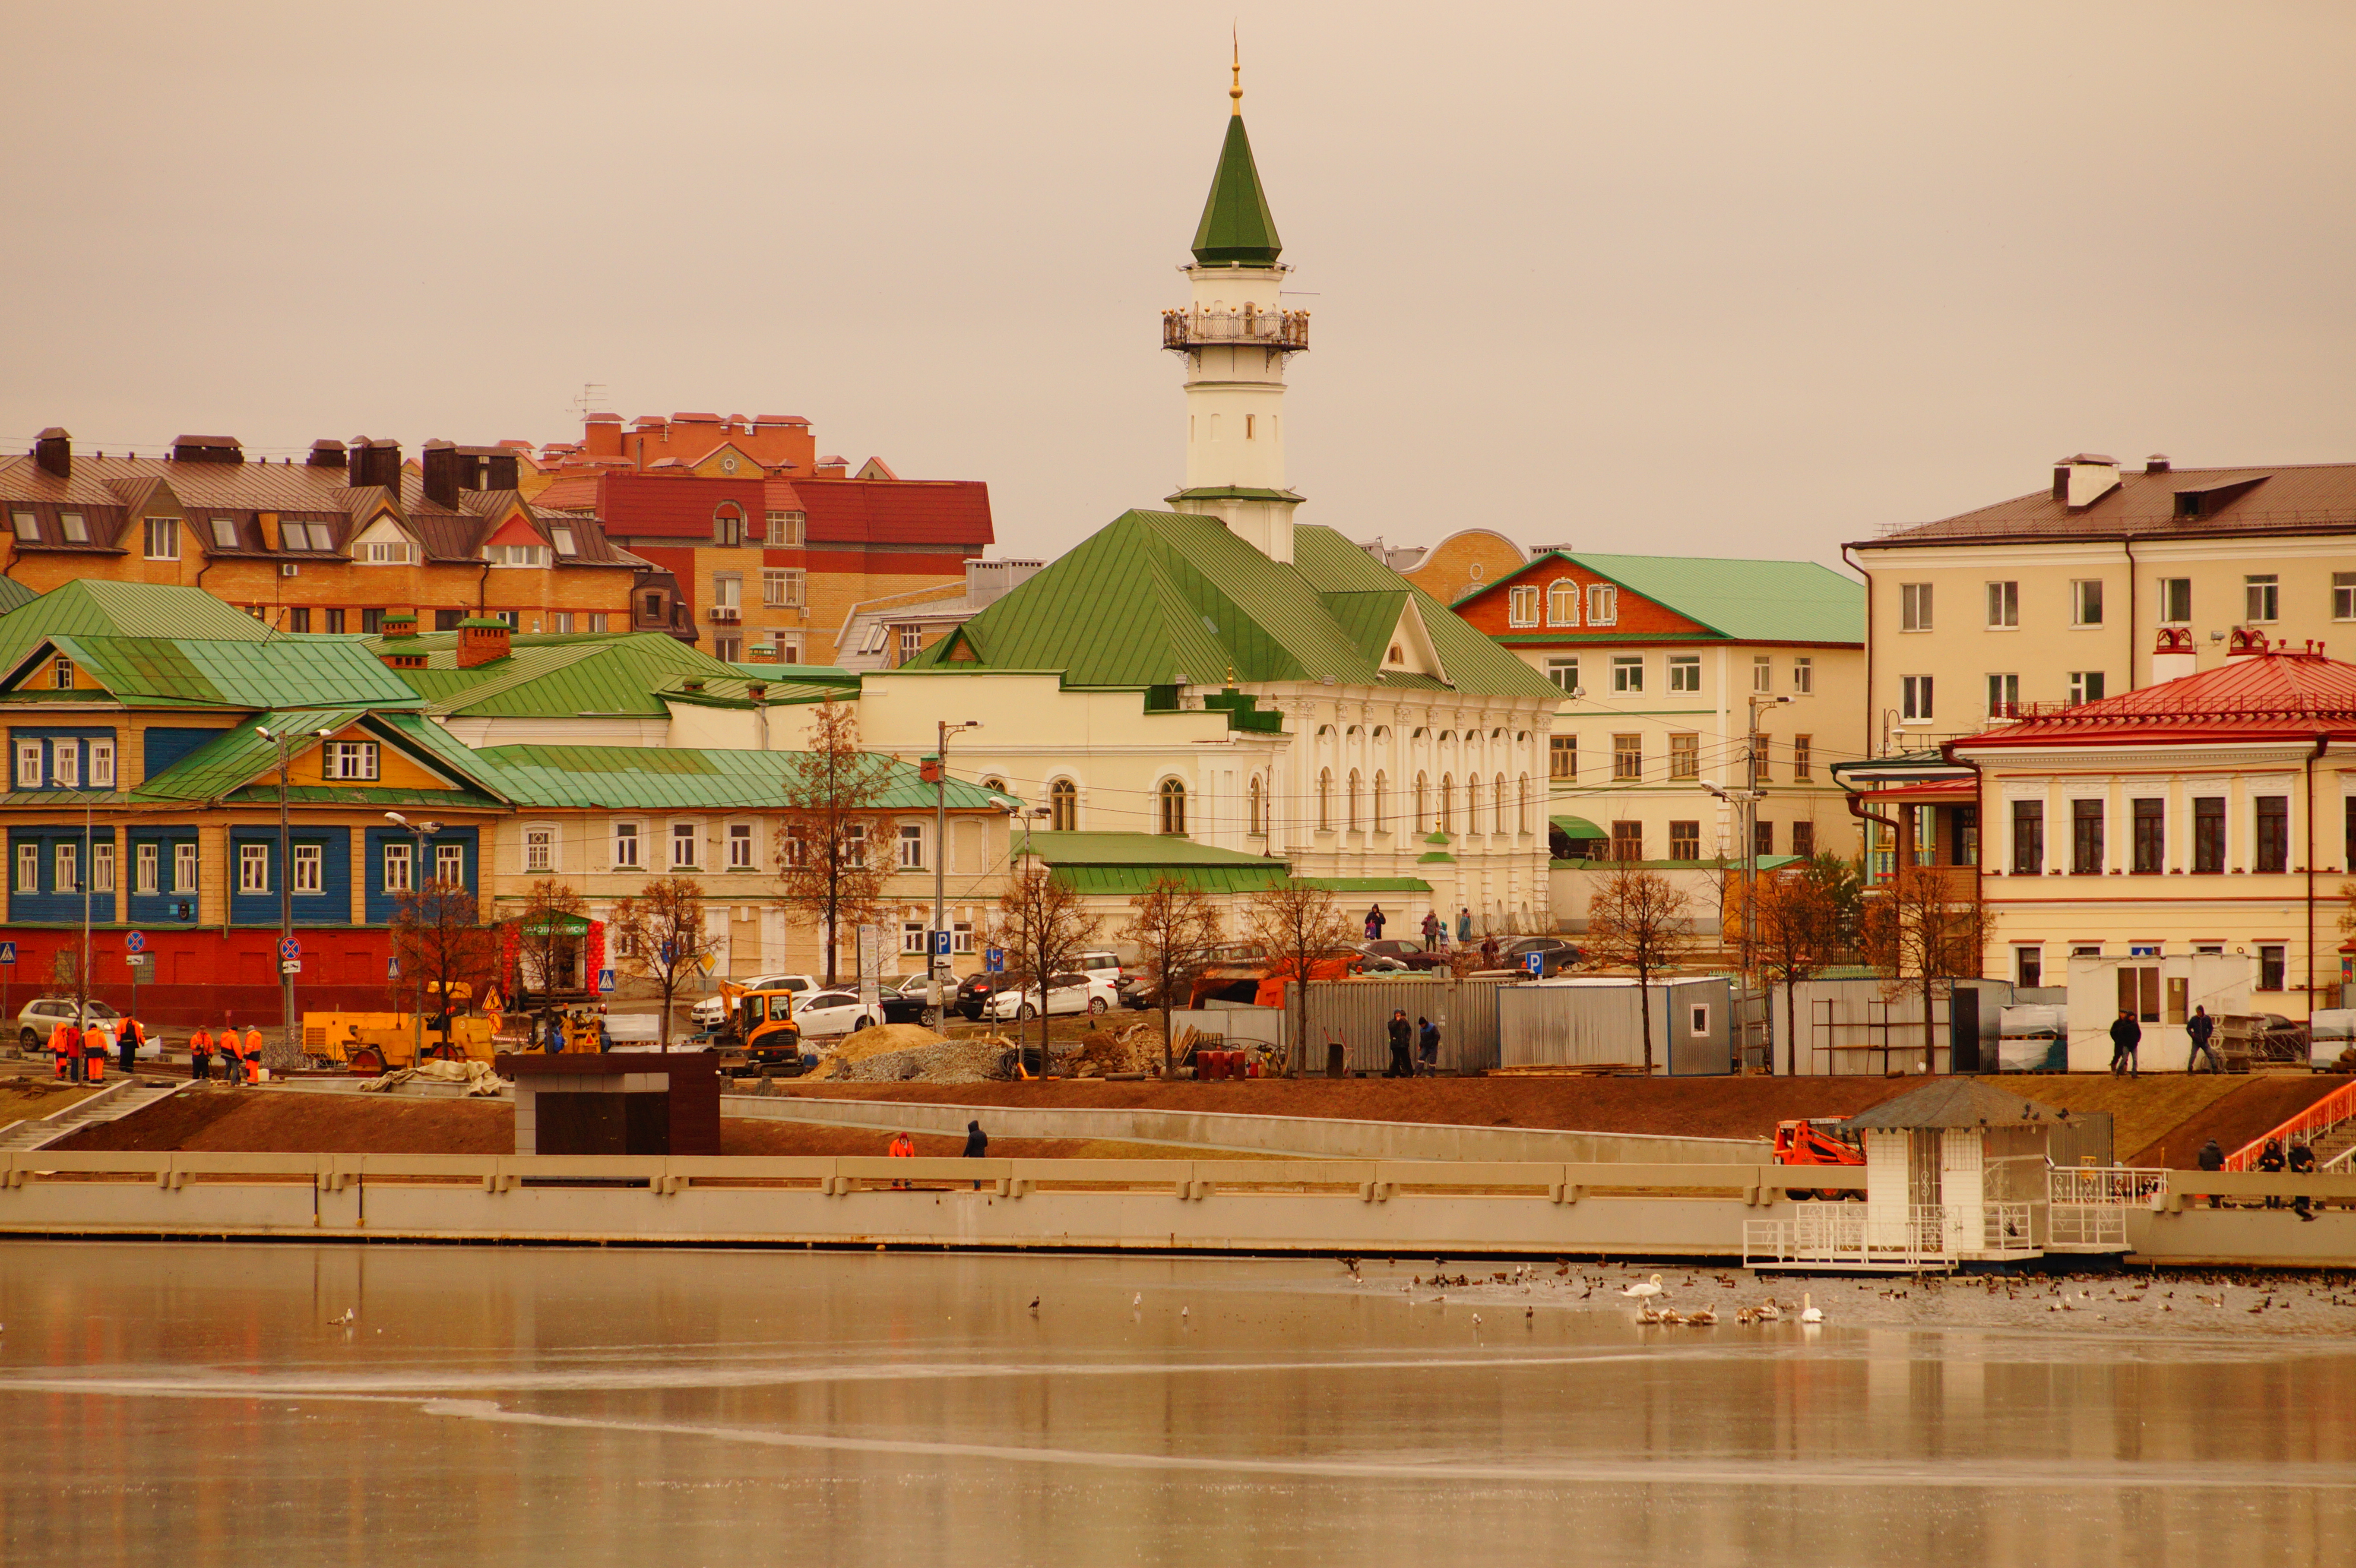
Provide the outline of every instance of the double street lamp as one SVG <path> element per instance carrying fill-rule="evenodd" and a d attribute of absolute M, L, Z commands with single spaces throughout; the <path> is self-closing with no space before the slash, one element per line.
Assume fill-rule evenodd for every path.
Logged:
<path fill-rule="evenodd" d="M 422 892 L 424 885 L 423 870 L 428 839 L 439 834 L 443 825 L 433 821 L 412 822 L 398 812 L 387 811 L 384 817 L 412 836 L 413 847 L 406 890 L 413 895 Z M 416 977 L 416 1000 L 412 1009 L 413 1033 L 412 1067 L 423 1059 L 423 976 L 422 972 Z"/>
<path fill-rule="evenodd" d="M 257 724 L 255 733 L 274 746 L 277 758 L 279 818 L 277 869 L 281 910 L 280 963 L 282 999 L 282 1051 L 273 1070 L 286 1071 L 302 1064 L 303 1053 L 294 1002 L 294 976 L 298 962 L 287 954 L 293 939 L 291 835 L 289 799 L 289 748 L 303 737 L 283 728 L 275 730 Z M 324 728 L 310 731 L 310 739 L 326 740 L 334 732 Z"/>

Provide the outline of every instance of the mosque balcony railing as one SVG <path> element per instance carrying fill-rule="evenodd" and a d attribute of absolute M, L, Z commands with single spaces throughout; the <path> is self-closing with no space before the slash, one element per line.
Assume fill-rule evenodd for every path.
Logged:
<path fill-rule="evenodd" d="M 1162 318 L 1163 347 L 1168 349 L 1190 349 L 1209 346 L 1256 346 L 1285 352 L 1308 348 L 1309 313 L 1304 311 L 1266 310 L 1248 307 L 1234 310 L 1165 310 Z"/>

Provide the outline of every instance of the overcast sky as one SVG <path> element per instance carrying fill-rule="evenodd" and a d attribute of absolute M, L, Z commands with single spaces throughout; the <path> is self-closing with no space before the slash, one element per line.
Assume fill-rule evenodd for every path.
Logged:
<path fill-rule="evenodd" d="M 2039 488 L 2053 457 L 2083 449 L 2193 464 L 2356 460 L 2356 5 L 2278 4 L 74 4 L 12 12 L 0 71 L 8 238 L 1 250 L 0 448 L 61 423 L 84 449 L 156 451 L 177 432 L 227 433 L 281 455 L 322 436 L 572 439 L 583 382 L 625 417 L 681 410 L 807 415 L 824 452 L 884 456 L 902 475 L 988 480 L 1001 553 L 1050 555 L 1179 482 L 1180 366 L 1157 345 L 1224 131 L 1230 11 L 1243 28 L 1247 118 L 1314 347 L 1293 361 L 1286 430 L 1304 519 L 1407 544 L 1475 524 L 1585 549 L 1832 558 L 1840 541 Z"/>

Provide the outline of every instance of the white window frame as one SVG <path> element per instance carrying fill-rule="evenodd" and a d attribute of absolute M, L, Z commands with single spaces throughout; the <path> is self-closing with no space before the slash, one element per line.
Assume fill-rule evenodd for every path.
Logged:
<path fill-rule="evenodd" d="M 1616 625 L 1616 585 L 1606 583 L 1593 583 L 1587 587 L 1587 624 L 1590 626 Z"/>
<path fill-rule="evenodd" d="M 691 820 L 669 822 L 666 834 L 668 868 L 673 870 L 700 869 L 701 834 L 700 823 Z M 679 858 L 683 845 L 690 859 L 682 860 Z"/>
<path fill-rule="evenodd" d="M 89 786 L 93 789 L 113 790 L 116 786 L 115 741 L 109 740 L 94 740 L 89 742 Z"/>
<path fill-rule="evenodd" d="M 1931 721 L 1934 717 L 1934 678 L 1931 674 L 1901 676 L 1901 722 Z"/>
<path fill-rule="evenodd" d="M 1988 629 L 2013 630 L 2019 627 L 2019 583 L 2017 580 L 1987 581 L 1987 625 Z"/>
<path fill-rule="evenodd" d="M 1997 718 L 2018 708 L 2019 676 L 2016 673 L 1989 672 L 1987 677 L 1988 713 L 1991 718 Z"/>
<path fill-rule="evenodd" d="M 770 510 L 765 512 L 765 542 L 770 546 L 798 547 L 805 543 L 806 512 Z"/>
<path fill-rule="evenodd" d="M 2104 625 L 2104 579 L 2072 580 L 2071 583 L 2071 599 L 2072 624 L 2073 628 L 2094 628 Z"/>
<path fill-rule="evenodd" d="M 248 841 L 237 845 L 237 890 L 240 895 L 266 895 L 272 891 L 269 874 L 269 846 L 265 843 Z"/>
<path fill-rule="evenodd" d="M 85 515 L 78 511 L 61 511 L 59 515 L 61 542 L 88 544 L 91 541 Z"/>
<path fill-rule="evenodd" d="M 1644 691 L 1644 657 L 1640 656 L 1613 656 L 1612 662 L 1612 690 L 1614 695 L 1641 694 Z"/>
<path fill-rule="evenodd" d="M 1699 693 L 1701 687 L 1700 656 L 1697 655 L 1669 655 L 1667 660 L 1667 689 L 1674 693 Z"/>
<path fill-rule="evenodd" d="M 148 517 L 144 518 L 145 559 L 155 560 L 177 560 L 180 559 L 179 532 L 179 519 L 172 517 Z"/>
<path fill-rule="evenodd" d="M 465 880 L 465 847 L 463 843 L 437 843 L 434 844 L 434 880 L 453 886 L 463 887 Z"/>
<path fill-rule="evenodd" d="M 1772 656 L 1764 655 L 1754 655 L 1752 660 L 1752 692 L 1759 694 L 1771 694 L 1772 689 Z"/>
<path fill-rule="evenodd" d="M 2106 683 L 2104 670 L 2069 672 L 2068 678 L 2069 701 L 2073 704 L 2100 700 L 2105 694 Z"/>
<path fill-rule="evenodd" d="M 292 893 L 296 896 L 324 896 L 324 846 L 314 843 L 294 843 L 291 847 Z"/>
<path fill-rule="evenodd" d="M 80 891 L 78 846 L 74 841 L 62 840 L 55 842 L 53 848 L 54 876 L 53 891 L 65 892 Z"/>
<path fill-rule="evenodd" d="M 16 788 L 21 790 L 38 789 L 44 786 L 44 747 L 40 740 L 18 741 L 16 747 Z"/>
<path fill-rule="evenodd" d="M 389 893 L 414 892 L 417 889 L 414 867 L 415 859 L 413 843 L 408 839 L 388 840 L 383 841 L 380 863 L 383 891 Z"/>
<path fill-rule="evenodd" d="M 91 844 L 91 890 L 92 893 L 112 895 L 115 891 L 115 845 L 110 840 L 96 840 Z"/>
<path fill-rule="evenodd" d="M 40 857 L 38 844 L 27 842 L 20 844 L 17 848 L 15 891 L 20 894 L 37 894 L 39 890 L 39 875 Z"/>
<path fill-rule="evenodd" d="M 921 921 L 911 922 L 904 920 L 901 926 L 901 945 L 900 952 L 903 956 L 922 956 L 928 951 L 927 928 Z"/>
<path fill-rule="evenodd" d="M 1573 579 L 1559 579 L 1548 588 L 1547 595 L 1547 624 L 1552 626 L 1574 626 L 1578 624 L 1581 586 Z"/>
<path fill-rule="evenodd" d="M 922 825 L 905 823 L 899 826 L 896 836 L 897 845 L 896 868 L 901 870 L 918 871 L 926 869 L 926 830 Z"/>
<path fill-rule="evenodd" d="M 143 897 L 161 896 L 161 843 L 149 839 L 134 845 L 134 895 Z"/>
<path fill-rule="evenodd" d="M 492 569 L 545 569 L 552 565 L 552 551 L 547 545 L 486 545 L 483 559 Z"/>
<path fill-rule="evenodd" d="M 1812 656 L 1794 657 L 1793 670 L 1793 691 L 1798 695 L 1813 695 L 1813 660 Z"/>
<path fill-rule="evenodd" d="M 755 869 L 755 837 L 754 826 L 748 823 L 730 823 L 727 831 L 727 869 L 733 870 L 751 870 Z"/>
<path fill-rule="evenodd" d="M 80 785 L 80 746 L 77 740 L 61 738 L 52 742 L 52 769 L 55 784 L 59 789 L 79 789 Z"/>
<path fill-rule="evenodd" d="M 609 831 L 610 859 L 612 869 L 644 869 L 644 824 L 634 820 L 621 820 L 611 823 Z"/>
<path fill-rule="evenodd" d="M 2189 625 L 2191 620 L 2192 580 L 2189 578 L 2159 578 L 2157 582 L 2156 596 L 2159 613 L 2158 624 L 2162 625 Z M 2170 614 L 2170 599 L 2180 597 L 2179 613 Z M 2351 574 L 2351 581 L 2356 581 L 2356 574 Z"/>
<path fill-rule="evenodd" d="M 1550 681 L 1566 696 L 1580 688 L 1580 660 L 1575 657 L 1566 658 L 1550 658 L 1547 662 L 1547 674 Z"/>
<path fill-rule="evenodd" d="M 551 525 L 548 529 L 551 544 L 557 554 L 570 556 L 578 554 L 577 543 L 573 528 L 562 525 Z"/>
<path fill-rule="evenodd" d="M 803 570 L 788 568 L 764 568 L 762 571 L 763 605 L 771 608 L 800 608 L 805 603 L 807 572 Z"/>
<path fill-rule="evenodd" d="M 396 540 L 369 540 L 363 545 L 361 553 L 356 557 L 355 563 L 369 566 L 398 566 L 417 564 L 418 548 L 413 541 L 403 539 Z"/>
<path fill-rule="evenodd" d="M 1899 585 L 1901 601 L 1900 629 L 1902 633 L 1922 633 L 1933 630 L 1933 584 L 1927 582 L 1906 582 Z"/>
<path fill-rule="evenodd" d="M 334 782 L 361 782 L 378 780 L 380 774 L 380 745 L 376 741 L 329 741 L 325 745 L 323 777 Z"/>
<path fill-rule="evenodd" d="M 1512 626 L 1536 626 L 1539 624 L 1541 592 L 1536 584 L 1517 584 L 1509 589 L 1508 621 Z"/>
<path fill-rule="evenodd" d="M 741 571 L 714 573 L 712 581 L 712 606 L 715 608 L 729 608 L 741 610 L 743 599 L 743 575 Z"/>
<path fill-rule="evenodd" d="M 522 845 L 523 859 L 522 869 L 527 874 L 546 874 L 553 872 L 556 833 L 553 825 L 528 825 L 524 827 Z"/>
<path fill-rule="evenodd" d="M 193 894 L 197 891 L 198 865 L 198 846 L 193 841 L 177 841 L 173 844 L 174 854 L 173 892 Z"/>
<path fill-rule="evenodd" d="M 2279 574 L 2271 573 L 2244 576 L 2244 624 L 2274 624 L 2279 620 Z"/>

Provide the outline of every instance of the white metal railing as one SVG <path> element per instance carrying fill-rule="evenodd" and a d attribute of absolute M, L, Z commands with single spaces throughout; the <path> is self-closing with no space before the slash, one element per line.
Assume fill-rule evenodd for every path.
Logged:
<path fill-rule="evenodd" d="M 1164 347 L 1184 348 L 1211 344 L 1235 344 L 1291 349 L 1307 348 L 1309 312 L 1248 307 L 1237 310 L 1170 310 L 1163 313 Z"/>
<path fill-rule="evenodd" d="M 1982 1204 L 1983 1222 L 1982 1252 L 1987 1254 L 2008 1255 L 2032 1255 L 2038 1251 L 2033 1226 L 2032 1205 L 2027 1202 L 1992 1202 Z"/>
<path fill-rule="evenodd" d="M 1763 1262 L 1787 1265 L 1853 1268 L 1866 1270 L 1910 1270 L 1946 1266 L 1955 1260 L 1944 1243 L 1945 1211 L 1941 1205 L 1913 1205 L 1897 1226 L 1869 1213 L 1867 1206 L 1836 1202 L 1815 1202 L 1800 1204 L 1791 1219 L 1744 1221 L 1744 1265 Z"/>
<path fill-rule="evenodd" d="M 2168 1173 L 2163 1169 L 2115 1167 L 2055 1167 L 2048 1174 L 2049 1208 L 2047 1245 L 2058 1249 L 2124 1249 L 2126 1245 L 2126 1215 L 2130 1208 L 2149 1206 L 2154 1195 L 2165 1189 Z"/>

